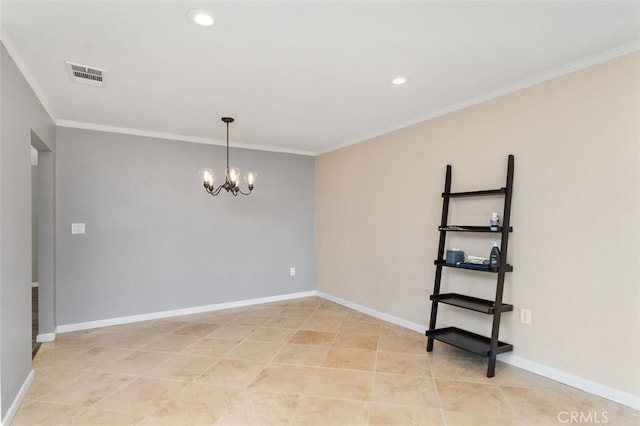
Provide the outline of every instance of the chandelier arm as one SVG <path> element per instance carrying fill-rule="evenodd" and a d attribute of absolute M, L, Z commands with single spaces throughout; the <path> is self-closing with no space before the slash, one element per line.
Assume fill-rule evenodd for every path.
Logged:
<path fill-rule="evenodd" d="M 238 188 L 238 192 L 242 194 L 243 195 L 249 195 L 251 194 L 251 190 L 248 191 L 250 192 L 246 192 L 246 193 L 242 191 L 242 190 Z"/>
<path fill-rule="evenodd" d="M 223 187 L 221 184 L 215 191 L 207 191 L 210 195 L 214 196 L 218 195 Z"/>

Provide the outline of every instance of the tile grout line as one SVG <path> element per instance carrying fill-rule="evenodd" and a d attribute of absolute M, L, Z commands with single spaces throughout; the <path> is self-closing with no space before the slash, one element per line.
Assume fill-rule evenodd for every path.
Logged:
<path fill-rule="evenodd" d="M 379 329 L 376 339 L 376 351 L 374 362 L 372 379 L 371 388 L 371 394 L 367 418 L 367 424 L 369 425 L 371 422 L 371 412 L 373 408 L 374 401 L 373 400 L 377 371 L 378 357 L 380 352 L 379 348 L 380 334 L 381 331 Z"/>
<path fill-rule="evenodd" d="M 431 357 L 428 352 L 426 352 L 426 341 L 425 343 L 425 352 L 427 353 L 427 359 L 429 366 L 430 373 L 438 402 L 440 407 L 440 413 L 442 421 L 444 426 L 447 426 L 447 422 L 444 413 L 444 407 L 442 403 L 442 400 L 440 396 L 438 387 L 436 381 L 435 375 L 434 374 L 433 365 L 431 361 Z"/>
<path fill-rule="evenodd" d="M 309 396 L 308 391 L 311 386 L 315 381 L 317 376 L 318 369 L 317 366 L 314 370 L 313 377 L 305 387 L 302 392 L 297 394 L 297 398 L 298 404 L 295 411 L 288 424 L 295 425 L 295 421 L 299 416 L 299 412 L 301 408 L 302 402 Z M 318 304 L 314 310 L 296 330 L 295 334 L 302 329 L 303 326 L 307 321 L 310 318 L 318 311 L 321 304 Z M 325 358 L 328 353 L 328 349 L 324 356 Z M 323 361 L 321 361 L 321 365 Z M 334 338 L 335 341 L 335 335 Z"/>
<path fill-rule="evenodd" d="M 512 412 L 512 413 L 515 417 L 517 421 L 522 421 L 524 420 L 520 418 L 520 416 L 513 406 L 510 400 L 505 393 L 501 385 L 497 385 L 498 389 L 499 389 L 501 394 L 507 403 Z"/>

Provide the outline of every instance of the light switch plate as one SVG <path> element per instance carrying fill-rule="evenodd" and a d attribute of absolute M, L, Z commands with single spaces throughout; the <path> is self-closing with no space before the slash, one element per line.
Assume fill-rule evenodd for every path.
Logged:
<path fill-rule="evenodd" d="M 85 223 L 72 223 L 72 225 L 71 230 L 72 234 L 85 234 Z"/>

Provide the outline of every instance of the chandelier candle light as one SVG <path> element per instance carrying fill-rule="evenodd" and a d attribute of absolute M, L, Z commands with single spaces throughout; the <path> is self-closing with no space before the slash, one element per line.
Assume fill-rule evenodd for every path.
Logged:
<path fill-rule="evenodd" d="M 223 188 L 227 192 L 231 192 L 235 197 L 239 193 L 245 195 L 249 195 L 253 189 L 257 178 L 257 174 L 253 172 L 249 172 L 243 177 L 248 187 L 248 192 L 243 192 L 240 188 L 240 182 L 241 174 L 239 169 L 234 167 L 232 168 L 229 167 L 229 124 L 235 121 L 230 117 L 222 117 L 221 119 L 227 126 L 226 146 L 227 164 L 225 175 L 225 182 L 216 188 L 215 186 L 216 176 L 212 169 L 204 169 L 200 171 L 200 176 L 206 191 L 213 196 L 218 195 Z"/>

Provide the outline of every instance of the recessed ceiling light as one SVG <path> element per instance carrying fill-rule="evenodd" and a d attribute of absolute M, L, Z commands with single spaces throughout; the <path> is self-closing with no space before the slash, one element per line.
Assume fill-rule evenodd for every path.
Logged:
<path fill-rule="evenodd" d="M 407 81 L 408 80 L 404 77 L 400 76 L 392 79 L 392 81 L 391 81 L 393 85 L 402 85 L 406 83 Z"/>
<path fill-rule="evenodd" d="M 207 10 L 201 9 L 191 9 L 187 14 L 188 19 L 193 22 L 199 25 L 204 26 L 212 26 L 215 21 L 213 13 Z"/>

